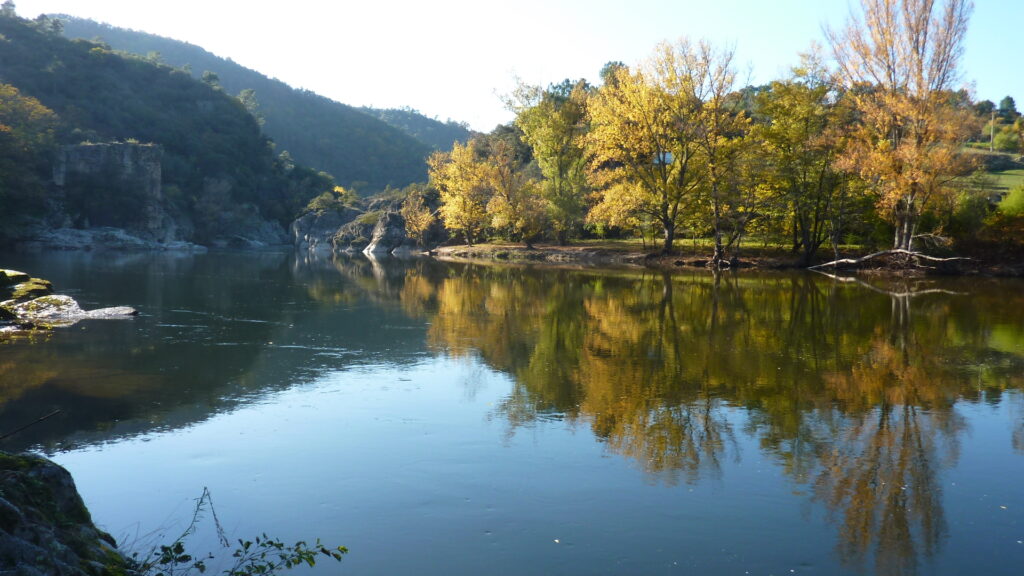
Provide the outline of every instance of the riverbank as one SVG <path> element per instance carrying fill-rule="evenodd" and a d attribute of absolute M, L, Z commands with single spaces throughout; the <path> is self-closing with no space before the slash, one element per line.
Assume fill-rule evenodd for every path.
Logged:
<path fill-rule="evenodd" d="M 684 247 L 674 254 L 666 255 L 627 243 L 608 242 L 599 244 L 592 243 L 566 246 L 539 244 L 529 248 L 521 244 L 490 244 L 443 246 L 432 251 L 431 255 L 440 260 L 468 262 L 487 261 L 551 265 L 612 266 L 634 266 L 665 270 L 708 267 L 712 255 L 710 247 Z M 973 250 L 961 258 L 942 263 L 927 263 L 924 267 L 912 268 L 902 267 L 891 258 L 880 258 L 861 264 L 857 270 L 864 274 L 939 275 L 950 275 L 1006 277 L 1024 277 L 1024 259 L 1012 256 L 991 254 L 983 250 Z M 731 268 L 746 269 L 781 270 L 807 268 L 789 251 L 775 246 L 753 246 L 744 248 L 739 257 L 731 263 Z M 861 249 L 848 249 L 840 253 L 839 257 L 855 259 L 867 255 L 869 251 Z M 818 258 L 816 265 L 828 262 L 832 258 Z"/>

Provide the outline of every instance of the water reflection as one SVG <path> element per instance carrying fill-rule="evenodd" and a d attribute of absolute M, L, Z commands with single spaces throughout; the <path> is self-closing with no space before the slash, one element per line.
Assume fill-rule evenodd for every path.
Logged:
<path fill-rule="evenodd" d="M 20 436 L 5 448 L 40 446 L 51 449 L 108 441 L 153 429 L 187 426 L 279 390 L 308 383 L 321 374 L 367 364 L 392 365 L 439 354 L 481 362 L 510 376 L 511 389 L 489 414 L 510 436 L 555 420 L 591 432 L 607 452 L 630 460 L 654 485 L 695 484 L 724 476 L 728 461 L 764 455 L 779 466 L 808 500 L 825 510 L 837 530 L 837 554 L 850 568 L 872 567 L 880 574 L 911 574 L 940 549 L 948 532 L 941 475 L 961 458 L 960 443 L 972 426 L 962 407 L 1002 403 L 1008 391 L 1019 403 L 1024 382 L 1024 293 L 1020 283 L 978 280 L 865 282 L 807 274 L 729 274 L 543 269 L 287 255 L 205 255 L 166 262 L 152 257 L 117 263 L 53 256 L 36 274 L 76 288 L 96 305 L 129 304 L 144 312 L 136 323 L 90 323 L 37 344 L 18 342 L 0 345 L 0 423 L 29 421 L 57 406 L 68 410 L 59 423 Z M 1024 418 L 1019 418 L 1005 441 L 1024 452 Z M 741 453 L 753 438 L 760 455 Z"/>
<path fill-rule="evenodd" d="M 540 273 L 520 268 L 448 266 L 442 271 L 409 268 L 401 294 L 403 308 L 430 321 L 429 345 L 452 355 L 478 355 L 493 367 L 513 375 L 515 388 L 494 414 L 508 422 L 510 433 L 548 418 L 564 418 L 589 427 L 611 452 L 630 458 L 654 481 L 691 483 L 720 473 L 721 459 L 736 456 L 734 407 L 748 415 L 743 432 L 757 437 L 763 450 L 776 458 L 795 482 L 809 486 L 815 502 L 824 504 L 839 531 L 838 555 L 854 567 L 872 559 L 877 573 L 910 574 L 940 546 L 946 530 L 939 474 L 957 461 L 959 438 L 967 427 L 957 410 L 957 402 L 998 402 L 1003 391 L 1024 385 L 1024 315 L 1020 292 L 953 282 L 953 289 L 924 285 L 860 286 L 811 275 L 768 276 L 633 274 L 606 275 L 564 271 Z M 1019 429 L 1011 440 L 1020 444 Z"/>

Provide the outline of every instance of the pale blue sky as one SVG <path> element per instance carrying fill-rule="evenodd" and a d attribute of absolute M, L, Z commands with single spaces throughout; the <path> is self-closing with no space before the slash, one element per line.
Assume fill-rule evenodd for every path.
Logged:
<path fill-rule="evenodd" d="M 735 47 L 742 79 L 761 84 L 783 75 L 812 41 L 823 41 L 822 25 L 842 26 L 848 13 L 848 0 L 518 0 L 514 2 L 490 2 L 483 0 L 396 0 L 249 2 L 182 0 L 163 2 L 132 0 L 15 0 L 20 15 L 32 18 L 41 13 L 66 13 L 183 40 L 300 88 L 305 88 L 347 104 L 386 107 L 411 106 L 430 116 L 469 122 L 473 128 L 486 131 L 511 118 L 498 96 L 511 91 L 516 75 L 528 83 L 545 84 L 582 76 L 594 81 L 603 63 L 617 59 L 631 65 L 648 56 L 657 42 L 687 36 Z M 1024 107 L 1024 51 L 1019 40 L 1024 33 L 1024 0 L 976 0 L 962 68 L 965 82 L 973 84 L 976 97 L 997 101 L 1009 93 Z"/>

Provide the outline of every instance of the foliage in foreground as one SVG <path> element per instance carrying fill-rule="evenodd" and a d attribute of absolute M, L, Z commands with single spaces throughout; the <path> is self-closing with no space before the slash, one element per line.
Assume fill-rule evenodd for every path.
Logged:
<path fill-rule="evenodd" d="M 340 562 L 348 550 L 344 546 L 328 547 L 318 539 L 311 545 L 302 540 L 289 545 L 264 533 L 252 540 L 238 540 L 238 545 L 231 554 L 233 565 L 220 573 L 226 576 L 243 576 L 276 574 L 303 565 L 314 567 L 318 559 L 325 557 Z M 193 574 L 205 574 L 208 568 L 207 562 L 216 558 L 211 552 L 197 558 L 186 549 L 186 541 L 195 531 L 205 511 L 210 510 L 221 546 L 226 549 L 231 547 L 216 515 L 209 490 L 205 487 L 201 496 L 197 501 L 192 518 L 185 531 L 169 544 L 157 546 L 141 559 L 134 555 L 138 573 L 148 576 L 183 576 Z"/>

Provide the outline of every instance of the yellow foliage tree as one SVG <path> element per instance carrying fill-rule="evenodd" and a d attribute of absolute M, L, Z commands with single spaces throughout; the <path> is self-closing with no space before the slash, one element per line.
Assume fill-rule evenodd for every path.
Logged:
<path fill-rule="evenodd" d="M 510 239 L 523 241 L 528 247 L 532 247 L 531 241 L 543 232 L 546 220 L 544 206 L 538 193 L 539 187 L 536 180 L 521 166 L 514 147 L 510 142 L 504 139 L 498 139 L 491 145 L 490 153 L 486 160 L 486 175 L 491 191 L 491 198 L 486 207 L 488 213 L 491 217 L 491 225 L 495 230 L 506 230 Z"/>
<path fill-rule="evenodd" d="M 488 173 L 489 169 L 486 163 L 477 158 L 476 143 L 472 140 L 464 145 L 456 143 L 451 152 L 435 152 L 428 160 L 428 168 L 430 180 L 440 193 L 441 206 L 438 212 L 446 227 L 454 233 L 461 233 L 469 246 L 478 239 L 488 222 L 488 216 L 486 208 L 491 196 L 490 191 Z"/>
<path fill-rule="evenodd" d="M 971 111 L 953 91 L 972 5 L 969 0 L 861 0 L 862 16 L 852 16 L 844 30 L 828 32 L 839 73 L 860 119 L 850 130 L 848 146 L 841 160 L 841 166 L 858 174 L 875 188 L 879 210 L 895 227 L 894 250 L 912 251 L 920 215 L 929 201 L 944 190 L 946 183 L 966 168 L 960 149 L 969 134 Z"/>
<path fill-rule="evenodd" d="M 430 228 L 433 224 L 435 220 L 434 214 L 424 200 L 422 195 L 417 191 L 413 191 L 406 199 L 401 208 L 400 213 L 405 222 L 405 228 L 407 235 L 417 243 L 417 245 L 422 245 Z"/>
<path fill-rule="evenodd" d="M 693 91 L 686 85 L 690 78 L 682 53 L 690 48 L 685 41 L 677 47 L 662 44 L 654 57 L 634 71 L 620 66 L 610 72 L 610 77 L 590 102 L 591 128 L 587 141 L 593 153 L 594 183 L 598 189 L 598 202 L 587 218 L 590 223 L 602 222 L 615 226 L 631 225 L 638 217 L 649 216 L 663 228 L 663 251 L 671 253 L 677 227 L 683 219 L 684 201 L 691 200 L 704 178 L 704 169 L 697 158 L 700 135 L 693 120 L 700 103 L 692 98 Z"/>

